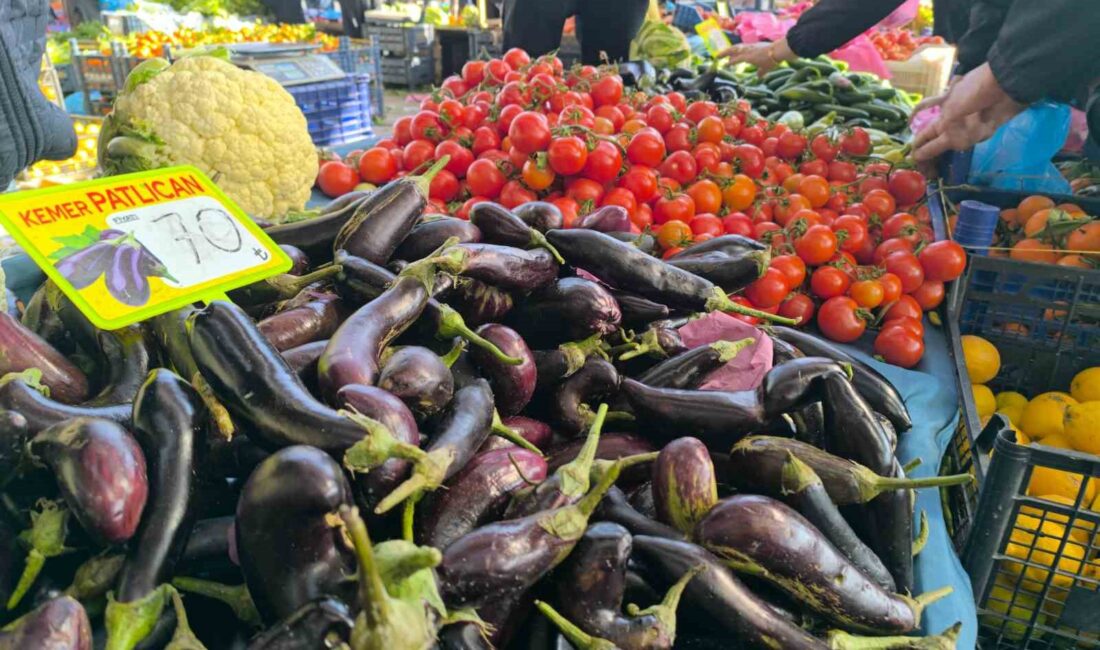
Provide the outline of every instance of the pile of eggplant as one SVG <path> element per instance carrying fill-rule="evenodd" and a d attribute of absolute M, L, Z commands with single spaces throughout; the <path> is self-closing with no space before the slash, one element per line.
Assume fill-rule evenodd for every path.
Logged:
<path fill-rule="evenodd" d="M 699 390 L 706 378 L 752 344 L 752 338 L 686 349 L 677 329 L 707 311 L 742 309 L 726 296 L 756 279 L 768 262 L 758 243 L 726 236 L 694 246 L 667 263 L 645 252 L 645 237 L 582 228 L 564 230 L 556 207 L 534 202 L 511 211 L 489 202 L 476 205 L 469 221 L 425 214 L 424 179 L 406 176 L 368 194 L 340 198 L 315 219 L 268 230 L 297 260 L 293 272 L 233 291 L 229 300 L 190 307 L 118 331 L 98 331 L 52 284 L 41 287 L 19 317 L 0 311 L 0 463 L 4 482 L 0 512 L 0 648 L 207 648 L 392 650 L 506 648 L 950 648 L 959 628 L 920 637 L 921 610 L 948 590 L 913 595 L 913 558 L 923 543 L 914 523 L 913 489 L 961 483 L 969 476 L 908 479 L 893 450 L 912 422 L 898 391 L 874 370 L 807 332 L 774 325 L 774 365 L 755 390 Z M 596 228 L 622 216 L 612 214 L 586 222 Z"/>

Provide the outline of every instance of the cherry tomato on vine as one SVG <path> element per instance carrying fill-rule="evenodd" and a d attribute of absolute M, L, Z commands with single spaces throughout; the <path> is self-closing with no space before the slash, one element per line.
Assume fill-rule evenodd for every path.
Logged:
<path fill-rule="evenodd" d="M 887 257 L 896 253 L 902 252 L 911 254 L 913 250 L 912 243 L 904 239 L 884 239 L 875 249 L 873 259 L 875 264 L 882 264 Z"/>
<path fill-rule="evenodd" d="M 789 286 L 793 288 L 801 286 L 805 279 L 807 273 L 807 269 L 806 265 L 801 258 L 796 255 L 780 255 L 772 258 L 770 264 L 770 268 L 775 268 L 783 272 L 787 279 Z"/>
<path fill-rule="evenodd" d="M 603 184 L 613 181 L 618 175 L 623 163 L 619 147 L 607 141 L 600 141 L 593 150 L 589 152 L 584 168 L 582 172 L 584 176 Z"/>
<path fill-rule="evenodd" d="M 433 153 L 436 160 L 445 155 L 451 157 L 444 168 L 460 178 L 464 177 L 470 165 L 474 162 L 475 158 L 474 153 L 455 140 L 445 140 L 436 146 Z"/>
<path fill-rule="evenodd" d="M 822 133 L 815 136 L 810 142 L 810 150 L 816 158 L 827 164 L 833 161 L 840 151 L 840 145 L 828 135 Z"/>
<path fill-rule="evenodd" d="M 562 196 L 549 201 L 561 211 L 563 219 L 563 228 L 573 228 L 578 219 L 579 206 L 577 201 L 570 197 Z"/>
<path fill-rule="evenodd" d="M 829 226 L 819 225 L 809 227 L 802 236 L 795 240 L 795 251 L 809 266 L 815 266 L 826 263 L 837 251 L 837 238 Z"/>
<path fill-rule="evenodd" d="M 492 200 L 498 196 L 507 181 L 506 177 L 497 164 L 490 160 L 480 159 L 473 162 L 467 170 L 466 181 L 471 193 L 476 196 L 482 196 Z"/>
<path fill-rule="evenodd" d="M 739 235 L 746 237 L 752 237 L 753 233 L 753 222 L 744 213 L 736 212 L 723 217 L 722 222 L 725 233 Z"/>
<path fill-rule="evenodd" d="M 848 294 L 861 308 L 873 309 L 879 306 L 883 301 L 885 292 L 881 283 L 875 279 L 870 279 L 866 280 L 859 280 L 852 283 L 848 290 Z"/>
<path fill-rule="evenodd" d="M 513 119 L 508 130 L 508 135 L 512 142 L 512 146 L 526 154 L 545 150 L 550 145 L 551 139 L 550 128 L 544 115 L 533 111 L 523 111 Z"/>
<path fill-rule="evenodd" d="M 902 294 L 902 287 L 900 278 L 892 273 L 884 273 L 877 278 L 883 289 L 883 304 L 889 304 L 897 301 Z"/>
<path fill-rule="evenodd" d="M 667 249 L 684 246 L 691 243 L 693 235 L 691 228 L 687 223 L 679 220 L 666 221 L 661 225 L 657 232 L 657 241 L 663 249 Z"/>
<path fill-rule="evenodd" d="M 914 170 L 900 169 L 891 173 L 888 180 L 888 190 L 895 198 L 899 205 L 910 205 L 920 200 L 925 195 L 926 181 L 922 174 Z"/>
<path fill-rule="evenodd" d="M 320 188 L 325 195 L 331 197 L 337 197 L 352 191 L 360 181 L 360 175 L 358 171 L 350 166 L 340 161 L 331 160 L 326 162 L 320 167 L 317 181 Z"/>
<path fill-rule="evenodd" d="M 791 293 L 779 306 L 778 315 L 798 320 L 798 325 L 804 325 L 810 322 L 813 318 L 815 310 L 814 300 L 807 295 L 802 293 Z"/>
<path fill-rule="evenodd" d="M 845 343 L 854 341 L 860 337 L 866 329 L 867 323 L 860 313 L 858 305 L 853 299 L 845 296 L 838 296 L 827 299 L 821 306 L 817 314 L 817 321 L 818 327 L 826 337 L 834 341 Z"/>
<path fill-rule="evenodd" d="M 438 199 L 446 203 L 452 201 L 459 195 L 460 189 L 460 184 L 456 175 L 447 169 L 444 169 L 439 171 L 431 181 L 429 187 L 429 198 Z"/>
<path fill-rule="evenodd" d="M 707 213 L 716 214 L 722 208 L 722 192 L 718 185 L 709 179 L 704 179 L 695 182 L 687 188 L 686 192 L 694 201 L 697 213 Z"/>
<path fill-rule="evenodd" d="M 632 137 L 627 147 L 627 156 L 631 163 L 655 168 L 664 160 L 666 152 L 665 142 L 657 130 L 650 128 L 644 128 L 635 133 Z"/>
<path fill-rule="evenodd" d="M 364 152 L 359 161 L 359 175 L 364 181 L 377 185 L 383 184 L 393 179 L 398 171 L 398 163 L 392 151 L 381 147 L 375 147 Z"/>
<path fill-rule="evenodd" d="M 883 317 L 883 321 L 889 321 L 900 318 L 911 318 L 916 320 L 920 320 L 922 316 L 922 311 L 918 302 L 909 295 L 901 295 L 887 310 Z"/>
<path fill-rule="evenodd" d="M 941 304 L 945 296 L 945 290 L 943 282 L 935 280 L 930 280 L 927 279 L 918 286 L 920 287 L 909 293 L 925 312 L 936 308 Z"/>
<path fill-rule="evenodd" d="M 653 204 L 653 214 L 654 222 L 660 225 L 672 221 L 681 221 L 686 225 L 696 213 L 693 199 L 686 194 L 675 194 L 671 196 L 662 196 Z"/>
<path fill-rule="evenodd" d="M 869 134 L 862 127 L 855 127 L 843 135 L 841 139 L 841 150 L 848 155 L 859 156 L 864 156 L 870 153 L 871 145 Z"/>
<path fill-rule="evenodd" d="M 636 198 L 630 190 L 622 187 L 616 187 L 607 191 L 600 203 L 601 206 L 612 205 L 617 205 L 624 208 L 633 222 L 633 217 L 637 209 L 638 205 Z"/>
<path fill-rule="evenodd" d="M 947 282 L 960 277 L 966 266 L 966 254 L 964 249 L 954 241 L 944 240 L 931 243 L 923 248 L 918 256 L 926 279 Z"/>
<path fill-rule="evenodd" d="M 885 258 L 883 265 L 886 270 L 900 278 L 903 292 L 910 293 L 917 290 L 924 281 L 924 273 L 918 258 L 910 252 L 896 252 Z"/>
<path fill-rule="evenodd" d="M 812 293 L 819 298 L 826 299 L 843 295 L 847 292 L 851 283 L 850 275 L 839 269 L 831 266 L 823 266 L 814 270 L 811 276 L 810 285 Z"/>
<path fill-rule="evenodd" d="M 547 189 L 555 181 L 555 173 L 544 159 L 530 158 L 524 163 L 521 171 L 521 175 L 523 182 L 528 188 L 537 192 Z"/>
<path fill-rule="evenodd" d="M 605 75 L 591 85 L 589 92 L 595 106 L 614 105 L 619 103 L 623 94 L 623 83 L 621 78 L 617 75 Z"/>
<path fill-rule="evenodd" d="M 697 174 L 697 163 L 690 153 L 686 151 L 674 151 L 662 162 L 658 168 L 659 174 L 674 179 L 683 186 L 694 180 Z"/>
<path fill-rule="evenodd" d="M 923 323 L 920 319 L 907 316 L 900 316 L 883 322 L 882 329 L 886 329 L 892 327 L 900 327 L 910 332 L 919 337 L 923 337 L 924 333 L 924 328 Z"/>
<path fill-rule="evenodd" d="M 863 205 L 872 213 L 883 219 L 885 219 L 895 213 L 896 207 L 896 203 L 894 198 L 888 191 L 881 189 L 873 189 L 865 194 L 862 201 Z"/>
<path fill-rule="evenodd" d="M 924 352 L 924 344 L 923 339 L 902 328 L 894 327 L 888 327 L 880 332 L 876 337 L 874 343 L 874 352 L 888 363 L 906 368 L 910 368 L 916 365 L 922 357 Z"/>
<path fill-rule="evenodd" d="M 755 305 L 761 308 L 767 308 L 778 306 L 788 294 L 790 290 L 786 276 L 780 269 L 768 268 L 762 276 L 750 284 L 745 290 L 745 296 Z"/>

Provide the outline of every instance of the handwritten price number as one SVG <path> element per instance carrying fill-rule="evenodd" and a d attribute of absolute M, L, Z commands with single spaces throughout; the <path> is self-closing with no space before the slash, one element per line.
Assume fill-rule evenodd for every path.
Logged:
<path fill-rule="evenodd" d="M 153 219 L 153 223 L 166 223 L 175 242 L 185 242 L 190 248 L 196 264 L 201 264 L 203 260 L 195 241 L 200 234 L 211 247 L 230 254 L 237 253 L 242 249 L 243 241 L 239 228 L 235 220 L 222 210 L 206 207 L 195 214 L 194 219 L 198 227 L 198 234 L 190 231 L 179 213 L 172 212 Z M 253 254 L 263 260 L 267 260 L 268 254 L 260 248 L 253 248 Z M 214 220 L 221 222 L 220 228 Z"/>

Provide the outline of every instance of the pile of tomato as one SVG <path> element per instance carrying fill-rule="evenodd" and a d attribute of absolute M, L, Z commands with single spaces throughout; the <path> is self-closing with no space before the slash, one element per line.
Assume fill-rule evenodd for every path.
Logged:
<path fill-rule="evenodd" d="M 965 265 L 965 251 L 952 241 L 935 241 L 924 200 L 925 180 L 920 173 L 873 159 L 869 135 L 860 128 L 807 135 L 754 117 L 746 100 L 720 106 L 710 101 L 688 101 L 678 92 L 652 96 L 626 88 L 613 68 L 579 67 L 566 72 L 555 56 L 532 58 L 515 48 L 499 59 L 469 62 L 421 104 L 419 112 L 396 121 L 392 136 L 371 149 L 322 165 L 318 184 L 332 196 L 348 191 L 361 181 L 377 185 L 423 169 L 446 154 L 451 160 L 430 184 L 431 210 L 464 218 L 475 203 L 492 200 L 510 208 L 534 200 L 549 201 L 561 210 L 567 228 L 598 206 L 619 205 L 629 214 L 633 232 L 654 234 L 665 258 L 696 242 L 731 233 L 770 243 L 772 258 L 759 279 L 732 299 L 759 309 L 815 323 L 824 335 L 836 341 L 851 342 L 876 327 L 875 350 L 885 361 L 910 368 L 924 355 L 922 312 L 936 308 L 944 299 L 944 283 L 961 275 Z"/>
<path fill-rule="evenodd" d="M 876 49 L 883 58 L 888 61 L 903 61 L 909 59 L 916 50 L 923 45 L 928 44 L 944 45 L 946 41 L 940 36 L 916 36 L 907 28 L 894 28 L 892 29 L 882 29 L 872 33 L 871 40 Z"/>

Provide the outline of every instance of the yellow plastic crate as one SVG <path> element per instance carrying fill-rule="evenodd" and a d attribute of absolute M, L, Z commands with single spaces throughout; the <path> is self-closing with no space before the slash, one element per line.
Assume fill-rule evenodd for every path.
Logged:
<path fill-rule="evenodd" d="M 945 89 L 954 65 L 956 51 L 954 46 L 929 44 L 919 47 L 907 61 L 887 61 L 886 65 L 891 74 L 891 83 L 895 87 L 927 97 L 937 95 Z"/>

